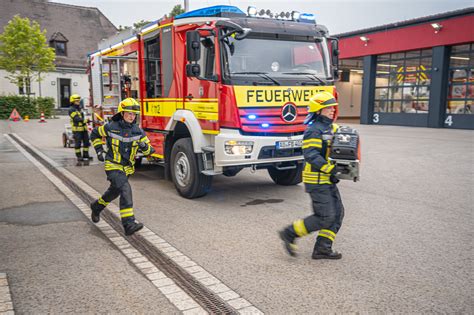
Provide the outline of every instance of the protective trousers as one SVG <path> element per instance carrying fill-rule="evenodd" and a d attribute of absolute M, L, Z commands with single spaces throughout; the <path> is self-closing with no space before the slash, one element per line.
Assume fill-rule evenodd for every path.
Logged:
<path fill-rule="evenodd" d="M 75 131 L 77 132 L 73 132 L 73 135 L 75 143 L 75 151 L 76 157 L 81 158 L 81 157 L 85 158 L 89 158 L 89 149 L 90 143 L 89 138 L 88 131 Z M 82 149 L 83 151 L 81 156 L 81 142 L 82 144 Z"/>
<path fill-rule="evenodd" d="M 314 214 L 303 219 L 295 221 L 289 230 L 293 232 L 295 237 L 300 237 L 319 230 L 315 246 L 315 251 L 323 253 L 330 252 L 337 233 L 341 227 L 344 215 L 344 207 L 337 187 L 334 183 L 329 185 L 314 185 L 312 189 L 309 191 L 312 201 L 313 210 Z"/>
<path fill-rule="evenodd" d="M 99 210 L 103 210 L 109 203 L 115 199 L 120 196 L 119 204 L 120 210 L 120 214 L 123 226 L 130 222 L 134 222 L 133 202 L 132 195 L 132 190 L 130 185 L 128 181 L 128 177 L 123 171 L 113 170 L 111 171 L 106 171 L 107 179 L 110 181 L 110 185 L 106 192 L 99 198 L 98 202 L 101 206 Z"/>

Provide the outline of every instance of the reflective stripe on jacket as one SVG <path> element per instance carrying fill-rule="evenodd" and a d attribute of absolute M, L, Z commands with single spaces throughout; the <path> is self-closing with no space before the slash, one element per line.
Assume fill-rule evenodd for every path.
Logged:
<path fill-rule="evenodd" d="M 86 120 L 82 112 L 81 112 L 79 107 L 74 105 L 71 105 L 68 112 L 69 113 L 71 129 L 74 132 L 78 132 L 87 131 L 87 125 Z"/>
<path fill-rule="evenodd" d="M 333 184 L 330 180 L 331 172 L 335 166 L 329 163 L 329 157 L 332 139 L 334 134 L 338 128 L 338 124 L 333 124 L 331 120 L 322 116 L 318 116 L 311 125 L 309 125 L 304 134 L 302 149 L 305 161 L 305 165 L 302 176 L 303 176 L 303 182 L 307 185 L 312 185 Z"/>
<path fill-rule="evenodd" d="M 102 126 L 94 128 L 91 134 L 91 138 L 92 144 L 97 152 L 103 151 L 102 143 L 102 139 L 105 138 L 105 143 L 107 147 L 105 170 L 119 170 L 125 172 L 128 176 L 134 173 L 135 158 L 139 150 L 145 155 L 151 155 L 155 150 L 151 147 L 150 142 L 144 131 L 135 124 L 130 124 L 121 120 L 119 121 L 113 121 Z M 139 145 L 140 143 L 144 143 L 146 147 L 142 150 L 140 150 Z"/>

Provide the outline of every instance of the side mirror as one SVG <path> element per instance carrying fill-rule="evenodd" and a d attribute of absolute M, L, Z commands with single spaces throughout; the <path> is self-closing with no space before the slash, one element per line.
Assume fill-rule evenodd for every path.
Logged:
<path fill-rule="evenodd" d="M 199 61 L 201 52 L 200 37 L 200 35 L 198 31 L 188 31 L 186 34 L 186 46 L 187 58 L 189 62 L 195 62 Z"/>
<path fill-rule="evenodd" d="M 201 72 L 200 65 L 198 64 L 187 64 L 186 67 L 186 75 L 189 77 L 199 77 Z"/>
<path fill-rule="evenodd" d="M 333 71 L 333 75 L 334 79 L 338 79 L 339 77 L 338 67 L 339 55 L 340 51 L 339 53 L 338 43 L 339 43 L 337 38 L 330 38 L 331 40 L 331 52 L 332 50 L 331 57 L 331 62 Z"/>

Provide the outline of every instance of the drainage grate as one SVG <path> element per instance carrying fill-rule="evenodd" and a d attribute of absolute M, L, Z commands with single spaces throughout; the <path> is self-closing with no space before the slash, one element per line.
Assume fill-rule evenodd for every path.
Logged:
<path fill-rule="evenodd" d="M 238 314 L 238 312 L 218 296 L 195 279 L 187 272 L 164 254 L 139 234 L 126 237 L 129 243 L 145 256 L 158 268 L 170 278 L 210 314 Z M 24 144 L 13 134 L 8 134 L 14 140 L 54 174 L 67 186 L 72 190 L 87 204 L 91 203 L 95 198 L 91 196 L 57 169 L 45 160 L 30 148 Z M 120 221 L 116 219 L 112 213 L 108 209 L 104 209 L 103 214 L 103 218 L 121 235 L 125 237 L 122 226 Z"/>

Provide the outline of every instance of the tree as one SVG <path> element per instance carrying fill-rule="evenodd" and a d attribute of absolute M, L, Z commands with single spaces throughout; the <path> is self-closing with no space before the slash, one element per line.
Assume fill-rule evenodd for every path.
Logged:
<path fill-rule="evenodd" d="M 17 15 L 4 27 L 4 31 L 0 36 L 0 68 L 5 69 L 8 73 L 7 78 L 16 85 L 21 86 L 26 82 L 27 86 L 34 80 L 40 82 L 42 73 L 51 71 L 55 69 L 54 61 L 56 56 L 53 48 L 48 47 L 46 37 L 46 30 L 41 31 L 40 26 L 36 21 L 30 22 L 29 18 L 22 18 Z"/>
<path fill-rule="evenodd" d="M 146 21 L 142 19 L 142 20 L 133 24 L 133 28 L 137 30 L 138 30 L 144 26 L 152 22 L 150 21 Z"/>
<path fill-rule="evenodd" d="M 185 11 L 180 4 L 174 6 L 170 13 L 170 17 L 173 17 L 183 13 L 185 13 Z"/>

